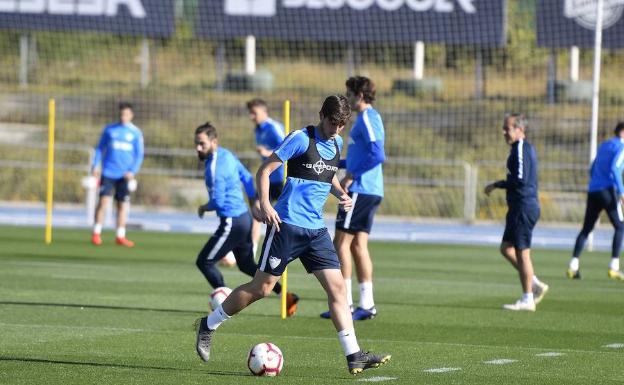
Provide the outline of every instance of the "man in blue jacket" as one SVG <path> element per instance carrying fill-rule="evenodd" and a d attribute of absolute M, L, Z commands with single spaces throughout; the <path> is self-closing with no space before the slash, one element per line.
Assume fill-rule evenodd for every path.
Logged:
<path fill-rule="evenodd" d="M 538 164 L 536 150 L 525 138 L 525 132 L 527 125 L 527 120 L 522 114 L 510 114 L 504 118 L 503 133 L 506 141 L 511 148 L 507 161 L 507 178 L 490 184 L 485 187 L 485 192 L 488 197 L 495 188 L 505 189 L 508 212 L 506 216 L 506 224 L 500 247 L 500 252 L 512 265 L 519 273 L 522 290 L 522 297 L 516 303 L 503 305 L 503 309 L 515 311 L 536 311 L 536 304 L 540 302 L 548 289 L 547 285 L 538 280 L 534 272 L 530 251 L 533 229 L 540 216 L 540 208 L 538 198 Z"/>
<path fill-rule="evenodd" d="M 617 280 L 624 280 L 624 274 L 620 271 L 619 260 L 624 234 L 624 216 L 622 210 L 622 204 L 624 200 L 624 185 L 622 179 L 622 173 L 624 169 L 624 122 L 619 122 L 614 129 L 615 136 L 601 144 L 590 171 L 590 180 L 588 188 L 586 211 L 582 230 L 577 237 L 572 258 L 569 263 L 567 277 L 574 279 L 580 279 L 579 258 L 588 236 L 592 231 L 601 212 L 605 210 L 614 229 L 611 257 L 608 273 L 609 278 Z"/>
<path fill-rule="evenodd" d="M 242 272 L 253 277 L 257 270 L 254 258 L 251 235 L 252 219 L 241 189 L 242 184 L 249 202 L 252 207 L 256 200 L 253 177 L 232 152 L 218 145 L 218 138 L 216 128 L 208 122 L 195 129 L 195 142 L 198 158 L 205 162 L 205 183 L 208 191 L 209 201 L 198 208 L 198 214 L 201 219 L 207 211 L 215 211 L 220 220 L 220 224 L 217 230 L 201 250 L 196 261 L 196 265 L 213 288 L 226 286 L 223 276 L 215 264 L 228 253 L 233 252 L 237 265 Z M 296 308 L 297 296 L 288 292 L 287 305 L 289 309 Z M 281 287 L 278 283 L 273 289 L 276 294 L 281 294 Z M 295 313 L 291 309 L 289 316 Z"/>
<path fill-rule="evenodd" d="M 139 171 L 143 161 L 144 153 L 143 135 L 140 129 L 132 123 L 133 115 L 132 105 L 128 103 L 119 103 L 119 122 L 111 124 L 105 127 L 96 148 L 92 164 L 92 175 L 98 178 L 101 174 L 100 185 L 100 198 L 96 209 L 94 226 L 92 236 L 92 243 L 100 246 L 102 242 L 101 235 L 105 208 L 109 203 L 114 190 L 114 198 L 117 203 L 117 216 L 116 243 L 121 246 L 133 247 L 134 243 L 126 238 L 126 222 L 131 190 L 137 189 L 135 177 Z"/>
<path fill-rule="evenodd" d="M 380 115 L 372 106 L 376 92 L 375 84 L 367 77 L 358 76 L 349 78 L 346 82 L 347 97 L 351 108 L 357 112 L 356 120 L 350 132 L 346 163 L 346 174 L 341 183 L 353 201 L 353 209 L 347 212 L 339 207 L 336 219 L 334 244 L 339 257 L 347 291 L 347 299 L 354 320 L 365 320 L 374 318 L 377 314 L 373 294 L 373 266 L 368 246 L 368 241 L 375 213 L 381 202 L 384 194 L 382 163 L 385 159 L 384 145 L 385 135 L 384 126 Z M 359 284 L 359 305 L 354 311 L 351 288 L 352 266 L 352 258 L 355 265 Z M 330 311 L 321 314 L 322 318 L 330 319 Z"/>

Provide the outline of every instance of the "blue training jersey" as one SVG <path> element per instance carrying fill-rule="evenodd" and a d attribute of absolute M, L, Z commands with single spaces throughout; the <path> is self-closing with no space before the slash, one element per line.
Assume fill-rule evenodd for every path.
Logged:
<path fill-rule="evenodd" d="M 506 198 L 509 208 L 518 208 L 539 206 L 538 195 L 538 163 L 536 149 L 527 141 L 523 139 L 513 142 L 507 161 L 507 176 L 506 180 L 495 183 L 496 187 L 506 189 Z"/>
<path fill-rule="evenodd" d="M 624 170 L 624 141 L 618 137 L 614 137 L 602 143 L 599 148 L 595 159 L 592 164 L 590 172 L 590 178 L 588 190 L 590 192 L 598 191 L 610 188 L 615 188 L 620 195 L 624 193 L 624 187 L 622 179 L 622 173 Z"/>
<path fill-rule="evenodd" d="M 114 123 L 105 127 L 95 150 L 92 166 L 94 169 L 102 163 L 102 176 L 113 179 L 120 179 L 128 172 L 132 172 L 135 176 L 140 169 L 144 155 L 144 150 L 143 135 L 140 129 L 131 123 L 126 124 L 118 123 Z"/>
<path fill-rule="evenodd" d="M 285 135 L 283 126 L 279 123 L 269 118 L 255 127 L 255 134 L 256 144 L 266 147 L 269 150 L 273 151 L 283 142 Z M 270 174 L 270 184 L 279 183 L 283 183 L 284 177 L 284 167 L 281 166 Z M 262 156 L 263 161 L 267 159 Z"/>
<path fill-rule="evenodd" d="M 331 189 L 331 184 L 317 181 L 313 181 L 299 178 L 288 177 L 283 191 L 275 205 L 275 209 L 283 222 L 308 229 L 319 229 L 325 227 L 323 219 L 323 208 Z M 310 141 L 306 127 L 290 134 L 274 152 L 278 158 L 284 162 L 301 155 L 307 151 Z M 338 136 L 334 139 L 328 139 L 324 140 L 319 137 L 318 129 L 315 129 L 316 147 L 321 157 L 328 161 L 336 156 L 336 143 L 341 151 L 343 143 L 342 138 Z"/>
<path fill-rule="evenodd" d="M 247 197 L 251 198 L 255 197 L 255 191 L 252 176 L 242 163 L 237 159 L 233 153 L 226 149 L 218 146 L 217 150 L 205 160 L 205 181 L 209 196 L 208 209 L 216 211 L 217 216 L 222 217 L 237 217 L 249 210 L 243 196 L 241 188 L 242 181 Z"/>
<path fill-rule="evenodd" d="M 370 107 L 358 113 L 355 123 L 350 132 L 346 164 L 347 171 L 353 175 L 354 180 L 349 190 L 357 193 L 375 195 L 383 197 L 384 193 L 382 164 L 385 160 L 384 144 L 385 134 L 383 123 L 380 115 L 374 108 Z"/>

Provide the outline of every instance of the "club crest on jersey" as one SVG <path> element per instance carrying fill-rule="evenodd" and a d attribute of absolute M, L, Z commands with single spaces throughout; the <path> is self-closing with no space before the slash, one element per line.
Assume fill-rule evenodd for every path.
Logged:
<path fill-rule="evenodd" d="M 280 265 L 281 261 L 281 260 L 275 257 L 271 256 L 269 259 L 269 264 L 273 270 L 274 269 L 276 268 Z"/>
<path fill-rule="evenodd" d="M 312 169 L 315 173 L 319 175 L 323 173 L 325 171 L 331 171 L 336 172 L 339 168 L 335 166 L 328 165 L 321 159 L 313 164 L 309 163 L 306 163 L 302 165 L 308 169 Z"/>

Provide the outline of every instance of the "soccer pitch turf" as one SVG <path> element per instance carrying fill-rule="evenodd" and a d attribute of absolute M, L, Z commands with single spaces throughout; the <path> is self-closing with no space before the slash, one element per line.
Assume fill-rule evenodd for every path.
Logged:
<path fill-rule="evenodd" d="M 520 293 L 517 275 L 499 255 L 496 248 L 388 243 L 372 243 L 375 266 L 375 292 L 379 316 L 374 320 L 355 323 L 361 347 L 394 355 L 390 363 L 353 378 L 349 373 L 331 322 L 318 317 L 327 308 L 325 296 L 315 278 L 306 274 L 299 262 L 291 263 L 289 287 L 302 297 L 296 317 L 283 321 L 279 317 L 279 300 L 274 296 L 254 304 L 220 328 L 215 337 L 211 361 L 204 365 L 195 354 L 193 322 L 207 310 L 208 285 L 194 265 L 195 257 L 207 237 L 202 235 L 136 232 L 130 233 L 138 247 L 126 250 L 114 245 L 112 232 L 104 233 L 105 244 L 97 248 L 89 245 L 89 231 L 55 230 L 53 245 L 43 245 L 43 229 L 0 227 L 0 384 L 269 384 L 338 384 L 361 381 L 376 381 L 389 384 L 605 384 L 624 382 L 623 282 L 610 281 L 606 278 L 608 255 L 587 253 L 582 256 L 583 281 L 568 281 L 564 276 L 569 251 L 534 250 L 534 260 L 540 278 L 552 287 L 536 313 L 514 313 L 501 310 L 501 305 L 516 300 Z M 284 370 L 278 378 L 254 378 L 246 367 L 246 354 L 252 345 L 267 341 L 278 344 L 285 356 Z M 222 268 L 228 285 L 233 287 L 247 280 L 237 269 Z"/>

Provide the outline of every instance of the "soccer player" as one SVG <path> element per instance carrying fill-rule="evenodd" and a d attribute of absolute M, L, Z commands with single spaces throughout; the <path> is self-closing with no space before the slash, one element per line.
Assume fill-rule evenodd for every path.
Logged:
<path fill-rule="evenodd" d="M 586 212 L 582 229 L 577 237 L 573 253 L 567 272 L 568 278 L 580 279 L 579 262 L 579 257 L 583 249 L 588 236 L 592 231 L 602 210 L 606 211 L 615 231 L 613 238 L 611 258 L 608 271 L 608 277 L 617 280 L 624 280 L 624 275 L 620 270 L 619 258 L 624 234 L 624 217 L 622 211 L 622 204 L 624 200 L 624 185 L 622 179 L 622 173 L 624 169 L 624 122 L 619 122 L 614 129 L 615 136 L 601 144 L 590 171 L 590 180 L 588 188 Z"/>
<path fill-rule="evenodd" d="M 255 129 L 256 151 L 264 161 L 270 157 L 273 152 L 283 141 L 285 136 L 283 126 L 278 122 L 269 117 L 267 104 L 263 99 L 256 98 L 247 102 L 247 106 L 250 119 L 255 125 Z M 269 194 L 271 201 L 276 201 L 283 189 L 284 173 L 284 168 L 280 166 L 269 176 L 270 184 Z"/>
<path fill-rule="evenodd" d="M 195 142 L 198 158 L 205 162 L 205 181 L 209 196 L 209 203 L 198 207 L 198 217 L 203 218 L 205 212 L 215 211 L 220 220 L 220 224 L 217 230 L 201 250 L 197 258 L 196 265 L 213 288 L 226 286 L 223 276 L 215 264 L 229 252 L 233 252 L 239 269 L 244 273 L 253 277 L 256 271 L 251 238 L 252 219 L 242 194 L 241 182 L 249 201 L 252 206 L 256 200 L 256 192 L 253 185 L 253 177 L 232 152 L 218 145 L 217 129 L 208 122 L 196 128 L 195 135 Z M 295 313 L 297 297 L 293 293 L 288 293 L 287 309 L 289 317 Z M 277 294 L 281 294 L 281 286 L 278 282 L 272 289 Z"/>
<path fill-rule="evenodd" d="M 255 131 L 256 150 L 263 161 L 266 161 L 277 147 L 281 144 L 284 139 L 284 129 L 282 125 L 269 117 L 267 103 L 262 99 L 256 98 L 247 102 L 247 107 L 250 119 L 255 125 L 254 133 Z M 284 179 L 284 168 L 280 167 L 270 175 L 270 186 L 269 195 L 272 202 L 276 201 L 282 192 Z M 254 219 L 252 234 L 254 246 L 254 256 L 256 253 L 257 247 L 260 236 L 260 223 Z"/>
<path fill-rule="evenodd" d="M 339 163 L 342 141 L 339 135 L 350 117 L 351 111 L 346 97 L 339 95 L 326 97 L 320 112 L 320 123 L 316 126 L 309 126 L 291 133 L 260 168 L 257 174 L 259 201 L 254 208 L 254 216 L 268 225 L 266 238 L 263 245 L 258 270 L 252 281 L 236 288 L 218 308 L 208 316 L 200 319 L 195 349 L 202 360 L 209 361 L 211 344 L 216 330 L 222 323 L 254 302 L 268 295 L 288 264 L 298 257 L 308 272 L 314 274 L 327 294 L 333 321 L 351 373 L 356 374 L 364 370 L 382 365 L 390 359 L 390 355 L 375 355 L 361 350 L 356 339 L 351 316 L 346 300 L 346 291 L 338 259 L 327 229 L 324 225 L 322 211 L 329 193 L 337 197 L 347 212 L 351 208 L 352 200 L 342 188 L 335 174 Z M 269 199 L 269 175 L 284 163 L 288 161 L 288 177 L 285 187 L 274 208 Z"/>
<path fill-rule="evenodd" d="M 373 267 L 368 246 L 368 241 L 375 213 L 381 202 L 384 194 L 382 164 L 385 160 L 384 145 L 384 127 L 380 114 L 370 105 L 375 99 L 376 90 L 374 83 L 366 77 L 359 76 L 349 78 L 346 82 L 347 97 L 352 109 L 357 112 L 356 121 L 349 134 L 349 143 L 346 161 L 346 174 L 340 183 L 352 199 L 354 208 L 348 212 L 339 208 L 336 219 L 334 244 L 339 257 L 347 291 L 347 303 L 353 310 L 353 302 L 351 290 L 352 264 L 351 260 L 352 256 L 356 269 L 360 292 L 359 305 L 352 314 L 353 320 L 365 320 L 374 318 L 377 314 L 373 294 Z M 321 314 L 321 318 L 330 318 L 330 311 Z"/>
<path fill-rule="evenodd" d="M 548 285 L 540 282 L 534 272 L 530 251 L 533 229 L 540 216 L 540 208 L 538 198 L 538 168 L 537 155 L 535 149 L 525 138 L 525 132 L 527 125 L 527 120 L 522 114 L 510 114 L 504 118 L 503 132 L 506 142 L 512 147 L 507 162 L 507 178 L 485 186 L 485 193 L 489 196 L 492 191 L 497 188 L 505 189 L 508 208 L 505 229 L 500 247 L 500 252 L 514 267 L 518 271 L 523 292 L 520 300 L 513 304 L 502 305 L 504 309 L 516 311 L 536 311 L 536 304 L 540 302 L 548 289 Z"/>
<path fill-rule="evenodd" d="M 144 152 L 143 135 L 140 129 L 132 123 L 133 117 L 133 108 L 130 103 L 122 102 L 119 106 L 119 122 L 111 124 L 105 127 L 96 148 L 92 164 L 92 175 L 98 178 L 101 174 L 100 185 L 100 197 L 95 214 L 95 222 L 92 235 L 92 243 L 97 246 L 102 244 L 101 234 L 105 208 L 109 203 L 114 189 L 114 198 L 117 203 L 116 243 L 121 246 L 133 247 L 134 243 L 126 238 L 126 225 L 127 215 L 130 198 L 130 191 L 136 189 L 136 182 L 135 177 L 139 171 L 143 160 Z"/>

